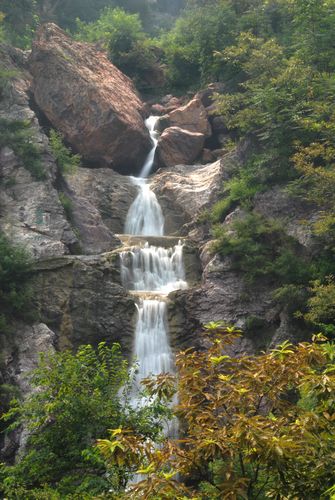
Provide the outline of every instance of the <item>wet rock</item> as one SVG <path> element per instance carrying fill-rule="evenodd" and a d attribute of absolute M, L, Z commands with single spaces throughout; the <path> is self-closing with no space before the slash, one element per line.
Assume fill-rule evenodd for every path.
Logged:
<path fill-rule="evenodd" d="M 87 161 L 111 167 L 126 173 L 139 170 L 150 148 L 149 136 L 141 115 L 142 103 L 136 93 L 131 81 L 109 61 L 105 53 L 98 51 L 91 45 L 74 41 L 54 24 L 49 23 L 41 27 L 34 42 L 29 64 L 30 71 L 33 76 L 32 90 L 37 104 L 55 128 L 61 131 L 65 138 Z"/>
<path fill-rule="evenodd" d="M 156 161 L 159 166 L 168 167 L 183 164 L 190 164 L 195 161 L 203 149 L 205 137 L 202 133 L 193 132 L 177 127 L 168 127 L 159 138 L 156 154 Z"/>

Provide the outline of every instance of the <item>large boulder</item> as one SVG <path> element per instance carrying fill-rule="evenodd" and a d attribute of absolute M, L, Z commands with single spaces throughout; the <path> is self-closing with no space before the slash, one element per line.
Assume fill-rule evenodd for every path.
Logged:
<path fill-rule="evenodd" d="M 204 134 L 196 132 L 192 132 L 178 127 L 168 127 L 159 138 L 156 154 L 156 162 L 159 166 L 166 167 L 171 167 L 182 164 L 192 164 L 200 154 L 203 148 L 205 140 Z"/>
<path fill-rule="evenodd" d="M 49 23 L 42 26 L 35 39 L 29 62 L 29 68 L 33 78 L 32 89 L 36 103 L 54 127 L 61 131 L 67 141 L 89 162 L 114 168 L 124 173 L 134 173 L 139 170 L 151 146 L 149 135 L 141 115 L 143 105 L 136 93 L 132 82 L 109 61 L 105 53 L 97 51 L 92 45 L 74 41 L 54 24 Z"/>
<path fill-rule="evenodd" d="M 211 127 L 208 118 L 207 113 L 200 99 L 194 97 L 189 103 L 173 111 L 169 114 L 169 118 L 170 126 L 176 126 L 192 132 L 202 133 L 208 138 L 211 134 Z"/>

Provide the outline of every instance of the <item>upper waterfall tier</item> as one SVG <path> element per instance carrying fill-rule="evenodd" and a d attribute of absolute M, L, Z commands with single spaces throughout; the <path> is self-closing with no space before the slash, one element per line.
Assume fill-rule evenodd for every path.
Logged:
<path fill-rule="evenodd" d="M 164 219 L 161 208 L 155 194 L 151 191 L 150 187 L 147 183 L 146 178 L 151 172 L 154 162 L 155 153 L 158 141 L 158 133 L 154 130 L 158 117 L 154 116 L 150 116 L 145 122 L 150 134 L 153 144 L 153 146 L 140 173 L 140 178 L 132 177 L 133 182 L 138 188 L 139 192 L 128 212 L 125 225 L 125 233 L 133 235 L 160 236 L 164 235 Z"/>
<path fill-rule="evenodd" d="M 141 171 L 139 177 L 146 178 L 151 172 L 154 163 L 154 159 L 156 150 L 158 143 L 158 132 L 155 130 L 156 124 L 159 118 L 158 116 L 150 116 L 145 122 L 146 127 L 149 131 L 150 136 L 153 143 L 153 146 L 148 155 Z"/>
<path fill-rule="evenodd" d="M 139 187 L 139 192 L 135 200 L 131 206 L 128 212 L 125 225 L 125 233 L 132 235 L 159 236 L 163 236 L 164 232 L 164 219 L 162 211 L 155 194 L 151 190 L 145 179 L 133 178 L 134 183 Z"/>
<path fill-rule="evenodd" d="M 120 253 L 121 263 L 121 275 L 123 284 L 128 290 L 145 291 L 154 291 L 166 294 L 174 290 L 187 288 L 187 284 L 185 280 L 185 272 L 183 262 L 183 246 L 180 241 L 174 248 L 167 248 L 151 246 L 147 243 L 142 247 L 134 247 L 130 250 Z"/>

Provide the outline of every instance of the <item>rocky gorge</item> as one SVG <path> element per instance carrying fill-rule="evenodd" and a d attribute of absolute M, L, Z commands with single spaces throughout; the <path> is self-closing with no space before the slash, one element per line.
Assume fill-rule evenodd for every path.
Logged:
<path fill-rule="evenodd" d="M 129 175 L 137 175 L 152 144 L 143 120 L 151 113 L 159 113 L 158 128 L 160 134 L 154 162 L 155 170 L 149 181 L 165 216 L 165 240 L 157 236 L 143 239 L 158 246 L 173 245 L 182 237 L 188 288 L 171 292 L 168 298 L 168 322 L 173 349 L 203 344 L 202 325 L 210 321 L 224 320 L 245 329 L 246 333 L 233 348 L 236 354 L 255 351 L 286 339 L 304 337 L 285 310 L 273 303 L 272 294 L 274 286 L 266 282 L 250 289 L 242 274 L 231 267 L 231 260 L 213 253 L 211 232 L 205 214 L 221 195 L 234 164 L 243 162 L 248 154 L 248 145 L 242 143 L 235 151 L 226 147 L 229 137 L 221 116 L 215 114 L 214 93 L 223 91 L 215 84 L 188 99 L 180 100 L 171 96 L 158 103 L 143 103 L 130 80 L 111 64 L 103 53 L 88 44 L 75 42 L 54 24 L 46 24 L 39 31 L 30 54 L 1 45 L 0 52 L 6 68 L 16 72 L 0 101 L 0 119 L 28 121 L 41 154 L 44 179 L 35 179 L 9 145 L 0 150 L 0 229 L 13 243 L 24 246 L 34 260 L 32 280 L 33 304 L 38 318 L 34 324 L 15 323 L 13 335 L 1 335 L 1 378 L 4 383 L 17 384 L 25 394 L 30 389 L 25 375 L 35 366 L 39 351 L 73 349 L 84 343 L 119 342 L 127 356 L 131 352 L 136 318 L 136 300 L 123 286 L 120 273 L 120 252 L 144 241 L 123 235 L 127 213 L 138 191 Z M 290 198 L 281 189 L 274 188 L 257 196 L 255 209 L 259 214 L 266 213 L 283 222 L 288 235 L 294 238 L 303 252 L 315 252 L 309 225 L 315 220 L 314 208 Z M 50 148 L 48 134 L 51 128 L 60 131 L 68 145 L 82 156 L 82 163 L 75 173 L 63 174 L 60 170 Z M 227 227 L 235 218 L 243 218 L 243 210 L 234 208 L 223 223 Z M 10 456 L 17 443 L 6 441 L 3 445 L 3 456 Z M 249 317 L 255 318 L 260 326 L 256 333 L 245 327 Z M 70 209 L 64 208 L 64 195 Z"/>

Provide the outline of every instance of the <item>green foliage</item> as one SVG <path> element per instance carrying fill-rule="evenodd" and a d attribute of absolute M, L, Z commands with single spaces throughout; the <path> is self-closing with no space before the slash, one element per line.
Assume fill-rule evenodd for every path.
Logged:
<path fill-rule="evenodd" d="M 298 246 L 294 239 L 287 236 L 279 222 L 265 218 L 255 213 L 251 213 L 225 226 L 219 225 L 215 226 L 214 235 L 217 239 L 212 249 L 223 256 L 230 256 L 232 260 L 232 267 L 243 272 L 247 280 L 251 282 L 260 277 L 265 277 L 273 280 L 277 283 L 299 283 L 308 281 L 311 272 L 302 257 L 298 255 Z"/>
<path fill-rule="evenodd" d="M 215 51 L 221 50 L 233 42 L 233 35 L 237 19 L 228 2 L 222 2 L 219 8 L 216 2 L 212 2 L 203 6 L 188 9 L 177 21 L 174 28 L 161 38 L 161 46 L 164 51 L 166 62 L 168 66 L 168 75 L 172 85 L 181 88 L 194 87 L 201 83 L 216 80 L 223 74 L 224 69 L 216 64 Z"/>
<path fill-rule="evenodd" d="M 7 146 L 11 148 L 22 162 L 24 166 L 31 174 L 34 179 L 39 180 L 45 179 L 46 175 L 42 165 L 40 149 L 39 148 L 34 141 L 34 135 L 29 122 L 25 121 L 11 121 L 6 119 L 0 118 L 0 148 Z"/>
<path fill-rule="evenodd" d="M 119 69 L 132 78 L 140 85 L 145 77 L 145 73 L 153 67 L 157 60 L 153 43 L 145 34 L 143 30 L 141 21 L 138 14 L 130 14 L 119 8 L 113 9 L 105 9 L 99 18 L 96 22 L 87 24 L 78 20 L 76 38 L 82 40 L 99 43 L 104 47 L 108 49 L 110 59 Z"/>
<path fill-rule="evenodd" d="M 31 307 L 31 291 L 28 285 L 31 269 L 31 259 L 23 248 L 12 245 L 4 235 L 0 233 L 0 334 L 10 330 L 10 322 L 15 318 L 24 318 L 28 320 L 30 318 L 29 311 Z"/>
<path fill-rule="evenodd" d="M 108 442 L 103 441 L 99 447 L 108 464 L 120 459 L 131 469 L 134 465 L 146 477 L 143 481 L 130 487 L 116 498 L 139 499 L 209 498 L 215 500 L 226 498 L 305 498 L 307 491 L 309 500 L 319 500 L 332 485 L 335 472 L 333 457 L 335 447 L 333 422 L 335 409 L 335 346 L 318 336 L 313 343 L 302 343 L 295 347 L 287 341 L 268 353 L 257 356 L 238 356 L 221 355 L 237 340 L 233 329 L 220 327 L 207 332 L 207 349 L 199 351 L 190 349 L 177 355 L 179 403 L 175 409 L 184 432 L 180 440 L 166 440 L 159 449 L 136 433 L 136 428 L 126 431 L 119 429 Z M 162 379 L 158 385 L 150 384 L 153 396 L 158 387 L 162 390 Z"/>
<path fill-rule="evenodd" d="M 81 160 L 79 154 L 73 154 L 64 144 L 62 134 L 52 129 L 50 132 L 50 143 L 53 155 L 62 174 L 71 174 L 75 173 L 79 165 Z"/>
<path fill-rule="evenodd" d="M 14 2 L 10 0 L 2 0 L 1 5 L 1 9 L 4 15 L 3 22 L 2 38 L 6 41 L 14 45 L 23 49 L 26 49 L 30 47 L 34 33 L 38 23 L 37 8 L 37 4 L 35 0 L 17 0 Z"/>
<path fill-rule="evenodd" d="M 41 354 L 38 368 L 33 371 L 29 379 L 35 389 L 24 401 L 13 400 L 9 411 L 4 415 L 3 420 L 11 422 L 7 430 L 12 430 L 23 424 L 29 430 L 29 437 L 25 453 L 16 465 L 2 467 L 3 489 L 7 498 L 16 498 L 17 491 L 28 492 L 22 498 L 36 498 L 45 498 L 45 491 L 54 488 L 56 498 L 66 498 L 74 493 L 74 498 L 88 498 L 109 490 L 117 472 L 113 468 L 107 473 L 103 460 L 94 447 L 96 438 L 107 436 L 109 427 L 134 426 L 145 436 L 153 438 L 158 434 L 161 428 L 157 422 L 158 416 L 167 411 L 159 408 L 158 402 L 149 403 L 145 408 L 132 408 L 129 403 L 129 393 L 132 381 L 128 374 L 127 362 L 122 358 L 119 344 L 114 344 L 110 347 L 101 342 L 96 350 L 90 345 L 82 346 L 75 355 L 70 352 Z M 117 468 L 118 480 L 122 482 L 122 470 Z"/>
<path fill-rule="evenodd" d="M 269 177 L 269 170 L 261 169 L 259 165 L 255 169 L 256 159 L 249 161 L 249 164 L 239 171 L 238 174 L 225 184 L 222 198 L 211 208 L 210 218 L 213 223 L 217 223 L 223 221 L 230 211 L 239 204 L 244 208 L 249 209 L 251 208 L 253 199 L 256 194 L 265 190 L 267 185 L 264 181 L 264 174 Z"/>
<path fill-rule="evenodd" d="M 15 77 L 17 74 L 17 72 L 13 70 L 10 70 L 3 68 L 0 65 L 0 101 L 4 96 L 4 92 L 8 89 L 11 79 Z"/>
<path fill-rule="evenodd" d="M 64 209 L 67 218 L 70 222 L 72 219 L 72 209 L 73 209 L 72 205 L 72 201 L 65 193 L 61 192 L 59 194 L 59 199 Z"/>
<path fill-rule="evenodd" d="M 313 282 L 310 290 L 311 295 L 307 302 L 308 311 L 304 315 L 305 319 L 321 329 L 324 333 L 333 335 L 335 332 L 335 283 L 333 277 L 329 277 L 323 284 L 319 279 Z"/>

